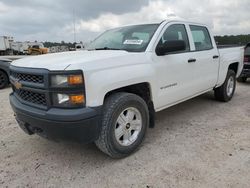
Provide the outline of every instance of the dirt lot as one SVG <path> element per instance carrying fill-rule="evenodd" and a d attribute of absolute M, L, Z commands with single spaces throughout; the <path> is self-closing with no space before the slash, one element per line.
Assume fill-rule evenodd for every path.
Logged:
<path fill-rule="evenodd" d="M 94 144 L 82 145 L 75 143 L 55 143 L 36 136 L 29 136 L 22 132 L 15 121 L 8 100 L 9 88 L 0 91 L 0 187 L 146 187 L 223 187 L 249 187 L 250 181 L 250 83 L 245 84 L 239 84 L 234 99 L 229 103 L 222 103 L 214 101 L 212 92 L 173 107 L 157 114 L 156 128 L 149 130 L 145 140 L 140 150 L 131 156 L 121 160 L 115 160 L 111 159 L 99 151 Z"/>

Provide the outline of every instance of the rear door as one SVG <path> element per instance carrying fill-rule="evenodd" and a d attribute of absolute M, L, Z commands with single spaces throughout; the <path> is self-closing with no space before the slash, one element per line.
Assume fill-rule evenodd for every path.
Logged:
<path fill-rule="evenodd" d="M 191 50 L 192 56 L 195 60 L 193 63 L 197 65 L 195 67 L 196 69 L 194 73 L 195 77 L 196 80 L 197 92 L 201 92 L 212 88 L 216 85 L 218 76 L 219 64 L 219 55 L 215 42 L 211 38 L 209 30 L 204 26 L 193 25 L 189 25 L 188 31 L 189 30 L 191 34 L 191 42 L 194 49 Z"/>

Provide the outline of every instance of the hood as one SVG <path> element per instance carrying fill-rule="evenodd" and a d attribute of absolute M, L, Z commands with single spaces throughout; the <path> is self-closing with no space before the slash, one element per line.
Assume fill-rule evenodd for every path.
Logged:
<path fill-rule="evenodd" d="M 132 53 L 124 51 L 112 50 L 99 50 L 97 51 L 80 51 L 68 52 L 49 54 L 30 57 L 24 58 L 19 60 L 13 61 L 12 65 L 14 66 L 32 68 L 42 68 L 50 70 L 54 70 L 77 69 L 85 69 L 83 70 L 90 69 L 107 68 L 111 66 L 117 66 L 121 65 L 128 64 L 128 62 L 132 63 L 135 61 L 130 61 L 127 59 L 140 60 L 139 56 L 144 56 L 145 58 L 145 53 Z"/>

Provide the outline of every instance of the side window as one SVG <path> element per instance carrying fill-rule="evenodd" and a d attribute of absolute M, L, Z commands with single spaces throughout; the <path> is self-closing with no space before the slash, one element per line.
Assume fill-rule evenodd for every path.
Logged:
<path fill-rule="evenodd" d="M 181 24 L 176 24 L 169 26 L 164 33 L 161 39 L 158 44 L 158 46 L 163 44 L 167 41 L 182 40 L 184 41 L 186 45 L 186 49 L 183 51 L 178 51 L 181 52 L 185 52 L 190 51 L 190 47 L 187 33 L 185 27 L 185 25 Z"/>
<path fill-rule="evenodd" d="M 213 48 L 210 36 L 208 31 L 206 27 L 198 26 L 191 25 L 190 27 L 192 34 L 196 51 L 208 50 Z"/>

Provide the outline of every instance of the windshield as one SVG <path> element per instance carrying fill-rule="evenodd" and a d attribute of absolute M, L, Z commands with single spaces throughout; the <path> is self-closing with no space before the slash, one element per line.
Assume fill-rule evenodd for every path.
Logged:
<path fill-rule="evenodd" d="M 159 25 L 160 24 L 148 24 L 146 25 L 140 25 L 130 26 L 109 30 L 105 32 L 93 41 L 87 48 L 87 50 L 125 50 L 131 52 L 141 52 L 145 51 L 152 37 Z"/>

